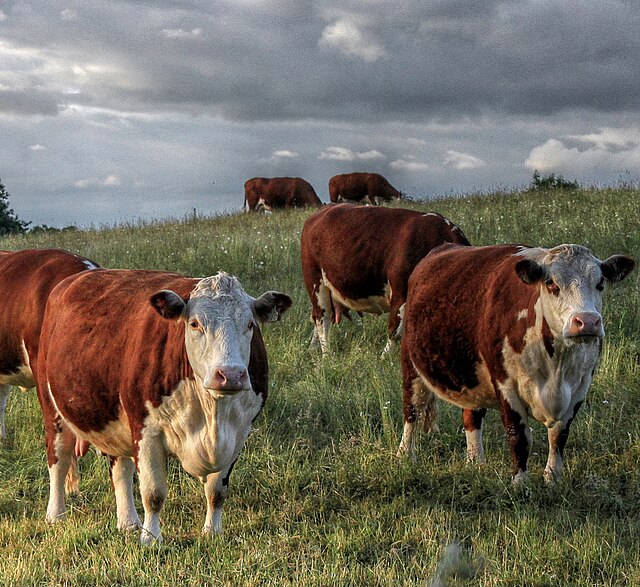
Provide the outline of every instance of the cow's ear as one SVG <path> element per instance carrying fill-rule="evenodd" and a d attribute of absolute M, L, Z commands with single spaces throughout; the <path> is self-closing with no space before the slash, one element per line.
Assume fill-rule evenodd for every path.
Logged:
<path fill-rule="evenodd" d="M 255 315 L 260 322 L 274 322 L 279 320 L 282 314 L 292 306 L 292 301 L 291 297 L 283 293 L 275 291 L 268 291 L 255 300 L 253 306 L 253 311 Z"/>
<path fill-rule="evenodd" d="M 527 259 L 523 259 L 518 262 L 515 267 L 515 271 L 523 282 L 529 284 L 533 284 L 542 280 L 546 274 L 544 268 L 533 260 Z"/>
<path fill-rule="evenodd" d="M 150 296 L 150 303 L 161 316 L 169 320 L 175 320 L 180 318 L 183 314 L 186 307 L 186 302 L 177 294 L 170 290 L 162 290 Z"/>
<path fill-rule="evenodd" d="M 635 267 L 635 261 L 631 258 L 624 255 L 613 255 L 601 263 L 600 267 L 605 278 L 612 282 L 617 282 L 621 281 L 627 277 Z"/>

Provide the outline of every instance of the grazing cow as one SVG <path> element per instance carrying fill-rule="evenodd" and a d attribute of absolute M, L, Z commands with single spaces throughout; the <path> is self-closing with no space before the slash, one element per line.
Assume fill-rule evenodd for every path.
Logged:
<path fill-rule="evenodd" d="M 350 173 L 333 176 L 329 182 L 329 194 L 331 202 L 336 203 L 344 201 L 369 204 L 374 205 L 379 205 L 381 201 L 389 201 L 402 198 L 402 193 L 394 188 L 382 175 L 375 173 Z"/>
<path fill-rule="evenodd" d="M 310 216 L 304 224 L 301 239 L 302 269 L 305 283 L 312 306 L 311 319 L 315 326 L 312 346 L 319 342 L 322 352 L 328 351 L 328 338 L 331 322 L 339 323 L 344 312 L 348 316 L 348 310 L 378 314 L 389 312 L 387 352 L 391 347 L 392 341 L 400 337 L 400 315 L 406 296 L 408 278 L 416 265 L 432 249 L 446 242 L 469 245 L 461 229 L 440 214 L 430 212 L 426 213 L 399 208 L 361 207 L 350 204 L 329 204 Z"/>
<path fill-rule="evenodd" d="M 278 292 L 267 292 L 255 300 L 244 291 L 237 279 L 223 272 L 200 280 L 158 271 L 101 270 L 70 277 L 52 292 L 44 318 L 37 375 L 38 391 L 45 420 L 50 488 L 46 519 L 53 522 L 66 512 L 61 484 L 72 452 L 74 433 L 111 457 L 119 530 L 141 527 L 132 496 L 133 472 L 137 468 L 145 515 L 140 538 L 144 545 L 161 539 L 159 514 L 167 495 L 167 458 L 174 455 L 185 470 L 203 482 L 208 505 L 203 533 L 221 532 L 222 503 L 226 497 L 230 472 L 264 404 L 268 390 L 268 362 L 258 323 L 276 321 L 291 305 L 291 297 Z"/>
<path fill-rule="evenodd" d="M 282 178 L 255 178 L 247 180 L 244 185 L 245 191 L 245 199 L 243 207 L 245 211 L 271 212 L 276 209 L 303 207 L 318 207 L 322 204 L 314 189 L 308 182 L 301 178 L 280 177 Z"/>
<path fill-rule="evenodd" d="M 70 275 L 96 268 L 97 264 L 87 259 L 66 251 L 54 249 L 30 249 L 14 252 L 0 251 L 0 295 L 2 299 L 0 306 L 0 439 L 6 436 L 5 421 L 5 413 L 8 396 L 12 386 L 28 389 L 35 386 L 35 380 L 32 369 L 37 354 L 41 325 L 47 299 L 51 290 L 61 281 Z M 69 480 L 76 486 L 75 477 Z"/>
<path fill-rule="evenodd" d="M 561 478 L 563 465 L 562 456 L 571 423 L 586 396 L 600 352 L 604 334 L 601 312 L 604 283 L 622 281 L 632 270 L 635 263 L 631 258 L 617 254 L 601 262 L 582 246 L 565 244 L 549 249 L 507 245 L 483 247 L 463 247 L 444 245 L 431 253 L 417 266 L 410 279 L 404 315 L 402 348 L 404 431 L 399 453 L 413 452 L 413 433 L 416 422 L 421 419 L 428 429 L 434 418 L 434 395 L 463 408 L 468 460 L 483 461 L 482 424 L 487 408 L 499 408 L 508 439 L 513 461 L 513 479 L 517 484 L 526 478 L 531 439 L 528 418 L 532 417 L 547 426 L 549 450 L 544 476 L 548 483 Z"/>

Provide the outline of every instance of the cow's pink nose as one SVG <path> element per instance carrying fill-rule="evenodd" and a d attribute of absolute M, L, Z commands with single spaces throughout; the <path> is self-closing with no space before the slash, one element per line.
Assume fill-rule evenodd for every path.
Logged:
<path fill-rule="evenodd" d="M 246 367 L 221 367 L 216 369 L 215 370 L 209 386 L 207 386 L 216 390 L 233 391 L 238 391 L 244 389 L 248 381 L 248 373 Z"/>
<path fill-rule="evenodd" d="M 602 322 L 601 317 L 598 313 L 592 312 L 584 312 L 582 313 L 578 313 L 572 316 L 570 326 L 568 330 L 568 336 L 602 336 Z"/>

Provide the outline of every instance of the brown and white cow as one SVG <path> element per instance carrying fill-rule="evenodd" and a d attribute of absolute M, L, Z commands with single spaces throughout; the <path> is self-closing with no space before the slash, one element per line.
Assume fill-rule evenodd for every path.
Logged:
<path fill-rule="evenodd" d="M 378 314 L 389 312 L 387 352 L 391 347 L 392 342 L 401 336 L 400 325 L 401 308 L 405 301 L 409 276 L 418 262 L 434 248 L 446 242 L 469 245 L 461 229 L 440 214 L 431 212 L 427 213 L 400 208 L 362 207 L 351 204 L 329 204 L 310 216 L 304 224 L 301 239 L 301 250 L 303 277 L 312 306 L 311 319 L 315 326 L 312 346 L 319 342 L 322 352 L 327 351 L 330 326 L 332 322 L 339 323 L 344 312 L 348 317 L 348 310 Z"/>
<path fill-rule="evenodd" d="M 112 479 L 116 497 L 118 529 L 142 527 L 141 542 L 147 544 L 161 539 L 159 514 L 167 495 L 167 457 L 175 456 L 187 472 L 203 481 L 208 506 L 203 533 L 221 532 L 221 507 L 226 496 L 230 472 L 265 402 L 268 390 L 268 361 L 258 322 L 276 321 L 291 305 L 291 297 L 278 292 L 267 292 L 256 299 L 246 293 L 236 278 L 224 273 L 201 279 L 157 271 L 100 270 L 74 276 L 61 283 L 50 296 L 43 324 L 37 377 L 39 396 L 45 418 L 50 487 L 46 519 L 53 522 L 66 512 L 62 484 L 73 450 L 73 434 L 78 435 L 112 458 Z M 145 518 L 141 526 L 132 497 L 132 477 L 137 466 Z"/>
<path fill-rule="evenodd" d="M 55 249 L 28 249 L 20 251 L 0 251 L 0 296 L 2 300 L 0 307 L 0 438 L 5 438 L 5 413 L 8 397 L 12 386 L 28 389 L 35 386 L 35 380 L 32 369 L 36 359 L 40 333 L 46 302 L 50 292 L 60 281 L 73 274 L 97 268 L 97 264 L 83 257 L 67 251 Z"/>
<path fill-rule="evenodd" d="M 375 173 L 349 173 L 333 176 L 329 182 L 329 193 L 330 201 L 334 203 L 344 202 L 342 201 L 375 205 L 379 205 L 381 201 L 389 201 L 402 198 L 402 193 L 393 187 L 382 175 Z"/>
<path fill-rule="evenodd" d="M 276 209 L 280 209 L 300 207 L 320 207 L 322 203 L 312 186 L 302 178 L 280 177 L 276 178 L 255 178 L 247 180 L 244 185 L 245 191 L 245 199 L 243 207 L 246 211 L 271 212 Z"/>
<path fill-rule="evenodd" d="M 565 244 L 549 249 L 507 245 L 480 247 L 459 247 L 447 244 L 435 250 L 418 265 L 410 279 L 404 315 L 404 334 L 402 345 L 404 432 L 399 452 L 413 452 L 413 429 L 420 419 L 428 429 L 434 418 L 434 395 L 463 408 L 467 443 L 467 455 L 470 460 L 483 461 L 482 424 L 487 408 L 499 408 L 508 438 L 513 461 L 513 482 L 521 482 L 526 478 L 531 439 L 528 418 L 532 417 L 547 426 L 549 450 L 544 476 L 547 482 L 558 480 L 563 472 L 562 456 L 571 423 L 586 396 L 600 352 L 604 333 L 601 311 L 603 291 L 607 282 L 620 282 L 632 271 L 635 262 L 627 256 L 615 255 L 601 262 L 582 246 Z"/>

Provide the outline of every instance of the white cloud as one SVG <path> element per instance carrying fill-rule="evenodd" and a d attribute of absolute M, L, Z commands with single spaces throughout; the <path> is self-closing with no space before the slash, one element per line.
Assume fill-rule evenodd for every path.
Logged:
<path fill-rule="evenodd" d="M 179 29 L 162 29 L 161 33 L 164 37 L 169 39 L 190 38 L 197 38 L 201 36 L 202 32 L 202 28 L 194 28 L 189 31 L 181 28 Z"/>
<path fill-rule="evenodd" d="M 7 18 L 6 13 L 5 15 L 4 11 L 0 10 L 0 22 L 2 22 L 6 20 Z"/>
<path fill-rule="evenodd" d="M 77 188 L 84 189 L 90 187 L 113 187 L 121 185 L 121 180 L 119 176 L 115 174 L 112 174 L 102 179 L 95 178 L 78 180 L 73 184 Z"/>
<path fill-rule="evenodd" d="M 372 150 L 364 152 L 357 152 L 344 147 L 332 146 L 323 150 L 318 159 L 323 159 L 341 161 L 372 160 L 377 160 L 386 158 L 383 154 L 376 150 Z"/>
<path fill-rule="evenodd" d="M 60 16 L 61 20 L 66 21 L 72 21 L 77 20 L 78 14 L 76 10 L 72 9 L 66 9 L 60 12 Z"/>
<path fill-rule="evenodd" d="M 640 167 L 640 134 L 638 130 L 624 131 L 613 131 L 609 130 L 598 133 L 573 137 L 591 146 L 584 148 L 567 146 L 562 140 L 550 139 L 543 144 L 533 148 L 523 165 L 530 170 L 537 170 L 544 173 L 588 173 L 596 171 L 603 171 L 615 174 Z"/>
<path fill-rule="evenodd" d="M 450 167 L 459 170 L 468 170 L 481 168 L 486 165 L 484 161 L 472 155 L 449 149 L 443 163 L 446 167 Z"/>
<path fill-rule="evenodd" d="M 272 154 L 272 158 L 277 159 L 291 159 L 296 158 L 300 155 L 298 153 L 293 151 L 284 149 L 285 150 L 278 150 L 273 152 Z"/>
<path fill-rule="evenodd" d="M 322 48 L 339 50 L 343 55 L 358 57 L 368 62 L 375 62 L 386 54 L 384 49 L 374 41 L 366 38 L 359 28 L 351 21 L 344 19 L 340 19 L 333 24 L 328 26 L 323 30 L 319 45 Z"/>
<path fill-rule="evenodd" d="M 401 170 L 411 172 L 421 172 L 429 170 L 429 165 L 423 162 L 418 162 L 414 156 L 409 156 L 403 159 L 398 159 L 391 162 L 390 165 L 393 169 Z"/>
<path fill-rule="evenodd" d="M 47 150 L 45 149 L 47 148 L 40 144 L 29 145 L 29 149 L 33 151 L 38 151 Z"/>

